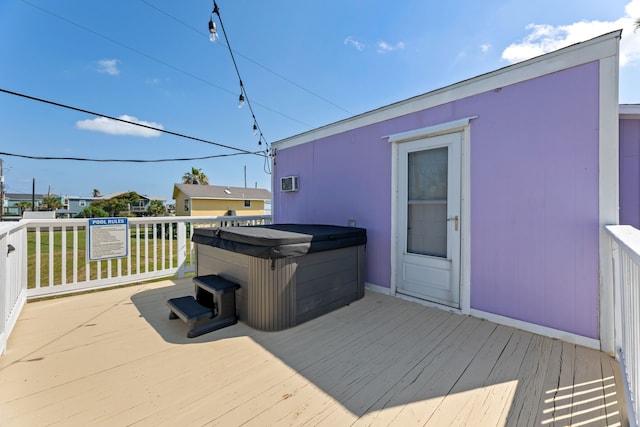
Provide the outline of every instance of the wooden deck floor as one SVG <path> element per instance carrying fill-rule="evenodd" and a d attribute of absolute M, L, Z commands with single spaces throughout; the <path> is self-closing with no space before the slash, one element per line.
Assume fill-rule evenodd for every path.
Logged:
<path fill-rule="evenodd" d="M 178 320 L 168 320 L 167 298 L 193 293 L 189 279 L 174 283 L 169 281 L 27 304 L 9 343 L 7 353 L 0 358 L 0 426 L 124 426 L 128 425 L 161 426 L 382 425 L 476 426 L 627 425 L 618 363 L 606 354 L 474 318 L 457 315 L 370 292 L 362 300 L 310 322 L 282 332 L 260 332 L 240 324 L 193 339 L 186 339 L 186 326 Z"/>

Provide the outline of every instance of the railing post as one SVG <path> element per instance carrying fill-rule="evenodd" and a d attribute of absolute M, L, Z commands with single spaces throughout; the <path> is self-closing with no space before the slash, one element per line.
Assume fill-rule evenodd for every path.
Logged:
<path fill-rule="evenodd" d="M 600 350 L 611 355 L 615 355 L 615 338 L 614 287 L 613 283 L 614 279 L 614 267 L 612 259 L 612 239 L 610 239 L 605 228 L 601 229 L 600 244 L 600 275 L 599 298 L 599 314 Z"/>
<path fill-rule="evenodd" d="M 10 279 L 7 259 L 8 255 L 6 250 L 7 246 L 7 234 L 2 234 L 0 237 L 0 315 L 0 355 L 4 354 L 6 350 L 6 343 L 8 339 L 7 332 L 7 314 L 9 311 L 9 292 L 8 288 Z"/>
<path fill-rule="evenodd" d="M 185 275 L 187 252 L 186 223 L 182 221 L 177 223 L 177 259 L 178 267 L 177 274 L 178 278 L 183 278 Z"/>
<path fill-rule="evenodd" d="M 19 224 L 0 224 L 2 229 L 0 233 L 0 355 L 6 351 L 7 342 L 26 301 L 26 238 L 26 228 Z"/>
<path fill-rule="evenodd" d="M 617 354 L 622 347 L 622 333 L 621 335 L 622 328 L 621 285 L 622 281 L 621 260 L 621 255 L 618 244 L 613 239 L 609 238 L 611 249 L 613 284 L 613 303 L 614 309 L 613 313 L 614 317 L 614 349 Z"/>

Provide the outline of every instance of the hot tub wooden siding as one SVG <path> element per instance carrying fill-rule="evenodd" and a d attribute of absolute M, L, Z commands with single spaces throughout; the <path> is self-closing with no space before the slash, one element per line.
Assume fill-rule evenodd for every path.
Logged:
<path fill-rule="evenodd" d="M 236 307 L 238 318 L 250 326 L 260 330 L 273 331 L 285 329 L 312 319 L 346 305 L 364 296 L 364 281 L 365 245 L 312 253 L 303 256 L 272 259 L 259 258 L 201 244 L 196 244 L 196 275 L 217 274 L 242 286 L 236 293 Z"/>

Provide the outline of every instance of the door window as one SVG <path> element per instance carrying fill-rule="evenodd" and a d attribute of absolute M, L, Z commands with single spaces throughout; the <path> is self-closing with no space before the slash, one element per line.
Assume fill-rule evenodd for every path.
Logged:
<path fill-rule="evenodd" d="M 447 258 L 447 217 L 448 147 L 442 147 L 433 149 L 408 153 L 407 232 L 407 252 L 409 253 Z"/>

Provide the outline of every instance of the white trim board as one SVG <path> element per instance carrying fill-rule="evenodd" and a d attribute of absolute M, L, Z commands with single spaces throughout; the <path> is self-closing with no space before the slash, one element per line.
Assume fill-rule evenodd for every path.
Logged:
<path fill-rule="evenodd" d="M 390 296 L 394 296 L 391 292 L 390 288 L 388 288 L 370 283 L 369 282 L 365 282 L 365 289 L 374 292 L 381 294 Z"/>
<path fill-rule="evenodd" d="M 617 48 L 614 54 L 600 60 L 599 65 L 599 221 L 600 228 L 599 239 L 599 269 L 600 273 L 599 282 L 599 335 L 602 352 L 614 353 L 614 298 L 613 269 L 609 242 L 605 225 L 619 224 L 619 100 L 618 96 L 619 74 L 619 54 Z"/>
<path fill-rule="evenodd" d="M 461 226 L 460 243 L 460 297 L 459 302 L 460 308 L 459 312 L 463 314 L 469 314 L 471 302 L 471 274 L 470 269 L 471 255 L 471 232 L 470 175 L 471 131 L 470 122 L 479 116 L 468 117 L 423 128 L 387 136 L 392 146 L 391 155 L 391 232 L 391 277 L 390 294 L 400 297 L 397 293 L 397 285 L 396 281 L 398 264 L 396 255 L 399 249 L 398 212 L 398 203 L 397 203 L 399 180 L 398 172 L 399 146 L 405 142 L 415 139 L 420 139 L 446 133 L 457 132 L 461 133 L 461 173 L 460 178 L 461 182 L 460 207 Z M 436 303 L 430 303 L 426 305 L 445 308 Z M 412 301 L 422 303 L 422 300 L 410 299 Z"/>
<path fill-rule="evenodd" d="M 478 118 L 477 115 L 452 121 L 421 128 L 391 135 L 382 137 L 383 139 L 388 138 L 389 142 L 398 143 L 434 136 L 441 134 L 452 133 L 459 130 L 463 130 L 467 126 L 471 120 Z"/>
<path fill-rule="evenodd" d="M 434 308 L 460 315 L 468 315 L 493 322 L 499 324 L 515 328 L 528 332 L 564 341 L 573 344 L 579 345 L 593 349 L 600 350 L 600 341 L 598 340 L 567 332 L 495 314 L 475 309 L 470 309 L 466 313 L 461 310 L 435 303 L 405 295 L 399 294 L 395 294 L 388 288 L 365 282 L 365 289 L 425 306 Z"/>
<path fill-rule="evenodd" d="M 561 340 L 570 343 L 598 350 L 600 350 L 600 341 L 598 340 L 567 332 L 527 322 L 474 309 L 470 309 L 471 316 L 483 319 L 507 326 L 512 327 L 540 335 Z"/>
<path fill-rule="evenodd" d="M 618 41 L 621 36 L 621 30 L 617 30 L 583 42 L 512 65 L 439 89 L 331 124 L 272 143 L 273 149 L 284 149 L 391 119 L 427 109 L 450 102 L 525 81 L 576 66 L 618 55 Z"/>

